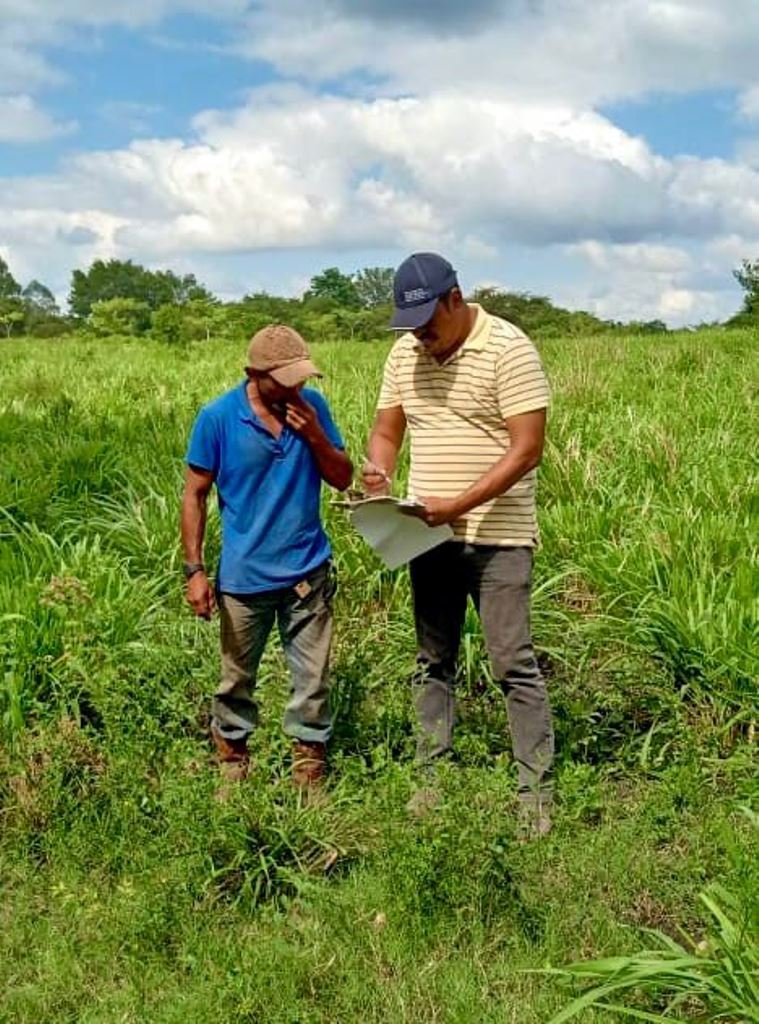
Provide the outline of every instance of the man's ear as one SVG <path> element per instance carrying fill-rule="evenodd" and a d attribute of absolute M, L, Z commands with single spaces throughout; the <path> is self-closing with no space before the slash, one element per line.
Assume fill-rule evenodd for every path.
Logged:
<path fill-rule="evenodd" d="M 464 303 L 464 299 L 461 291 L 458 286 L 454 286 L 451 290 L 448 297 L 448 307 L 451 311 L 459 309 Z"/>

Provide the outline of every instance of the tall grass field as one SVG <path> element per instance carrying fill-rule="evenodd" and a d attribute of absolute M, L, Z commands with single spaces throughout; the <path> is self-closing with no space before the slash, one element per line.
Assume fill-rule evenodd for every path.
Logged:
<path fill-rule="evenodd" d="M 311 805 L 300 800 L 289 782 L 289 745 L 279 729 L 287 688 L 281 651 L 271 643 L 260 676 L 263 722 L 254 740 L 252 775 L 225 802 L 214 799 L 218 780 L 207 737 L 208 706 L 218 673 L 218 623 L 195 620 L 184 603 L 178 513 L 188 430 L 200 405 L 242 379 L 244 338 L 177 347 L 117 338 L 2 342 L 0 356 L 0 1021 L 22 1024 L 220 1024 L 372 1024 L 541 1024 L 570 1018 L 591 1024 L 624 1020 L 757 1022 L 757 844 L 754 747 L 757 698 L 756 335 L 719 329 L 669 335 L 549 339 L 539 345 L 553 389 L 547 449 L 539 477 L 540 548 L 535 565 L 533 631 L 555 712 L 558 750 L 555 828 L 549 837 L 529 844 L 517 842 L 514 771 L 503 699 L 490 677 L 476 616 L 469 612 L 462 646 L 456 760 L 441 772 L 442 803 L 419 823 L 403 810 L 415 784 L 411 697 L 414 640 L 407 572 L 385 570 L 325 493 L 324 511 L 339 574 L 332 678 L 336 727 L 326 799 Z M 355 462 L 362 459 L 388 343 L 321 343 L 313 339 L 324 387 Z M 207 559 L 213 564 L 220 539 L 215 511 L 208 524 Z"/>

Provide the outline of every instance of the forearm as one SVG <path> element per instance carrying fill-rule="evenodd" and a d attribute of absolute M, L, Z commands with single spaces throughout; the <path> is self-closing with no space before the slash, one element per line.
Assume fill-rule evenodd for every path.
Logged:
<path fill-rule="evenodd" d="M 369 438 L 367 446 L 367 458 L 375 466 L 385 471 L 388 477 L 392 478 L 397 460 L 400 446 L 397 440 L 377 430 L 373 430 Z"/>
<path fill-rule="evenodd" d="M 185 561 L 189 563 L 203 563 L 203 546 L 207 515 L 207 499 L 205 495 L 194 493 L 185 493 L 182 504 L 181 515 L 181 536 Z"/>
<path fill-rule="evenodd" d="M 315 437 L 309 444 L 320 474 L 323 480 L 335 489 L 342 491 L 348 488 L 353 478 L 353 464 L 346 452 L 334 446 L 322 432 L 320 436 Z"/>
<path fill-rule="evenodd" d="M 506 492 L 524 476 L 539 464 L 540 456 L 528 450 L 512 449 L 507 453 L 466 490 L 454 499 L 457 515 L 462 516 L 474 508 L 481 505 Z"/>

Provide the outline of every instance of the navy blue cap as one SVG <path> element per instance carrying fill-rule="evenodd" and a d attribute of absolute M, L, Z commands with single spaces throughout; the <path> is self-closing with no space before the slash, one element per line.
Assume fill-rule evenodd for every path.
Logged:
<path fill-rule="evenodd" d="M 452 288 L 458 285 L 456 272 L 447 260 L 435 253 L 415 253 L 408 257 L 397 269 L 394 280 L 394 296 L 395 310 L 390 326 L 394 329 L 413 330 L 422 326 L 430 320 L 434 313 L 438 300 Z"/>

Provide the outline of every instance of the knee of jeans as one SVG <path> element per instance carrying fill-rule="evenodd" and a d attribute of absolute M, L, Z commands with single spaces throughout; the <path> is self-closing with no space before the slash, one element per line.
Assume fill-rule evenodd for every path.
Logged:
<path fill-rule="evenodd" d="M 502 685 L 518 682 L 530 685 L 542 685 L 542 678 L 534 652 L 530 650 L 521 650 L 517 648 L 507 648 L 492 656 L 492 663 L 494 678 Z"/>
<path fill-rule="evenodd" d="M 431 681 L 442 682 L 449 685 L 454 684 L 456 673 L 456 664 L 449 661 L 443 660 L 436 660 L 421 654 L 417 657 L 417 664 L 412 680 L 415 684 L 423 684 Z"/>

